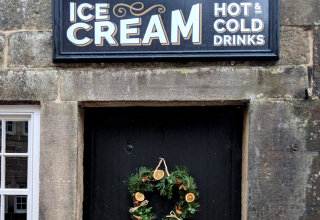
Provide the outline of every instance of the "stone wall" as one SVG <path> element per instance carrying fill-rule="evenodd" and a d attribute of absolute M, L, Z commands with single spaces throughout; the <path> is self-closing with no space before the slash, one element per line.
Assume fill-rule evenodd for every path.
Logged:
<path fill-rule="evenodd" d="M 223 104 L 241 101 L 249 103 L 248 175 L 248 194 L 247 219 L 320 219 L 320 57 L 320 0 L 281 0 L 281 53 L 280 60 L 263 62 L 254 61 L 160 62 L 139 63 L 135 62 L 87 64 L 52 64 L 51 0 L 0 0 L 0 101 L 4 103 L 40 102 L 41 106 L 40 210 L 40 219 L 46 220 L 81 219 L 81 179 L 78 175 L 82 170 L 80 159 L 82 154 L 81 141 L 81 104 L 88 102 L 125 102 L 210 101 L 219 101 Z"/>

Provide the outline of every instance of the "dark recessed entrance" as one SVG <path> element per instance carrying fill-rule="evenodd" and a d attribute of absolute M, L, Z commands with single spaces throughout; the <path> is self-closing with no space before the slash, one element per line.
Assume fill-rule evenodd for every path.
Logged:
<path fill-rule="evenodd" d="M 174 169 L 175 165 L 187 166 L 198 185 L 201 207 L 195 219 L 204 220 L 241 219 L 241 166 L 243 117 L 244 107 L 118 107 L 116 108 L 85 108 L 85 138 L 84 161 L 84 196 L 83 219 L 88 220 L 121 220 L 130 219 L 128 210 L 132 203 L 127 190 L 127 186 L 124 182 L 133 171 L 142 166 L 156 167 L 159 157 L 164 157 L 170 169 Z M 159 220 L 170 211 L 173 205 L 154 193 L 149 199 L 157 214 Z"/>

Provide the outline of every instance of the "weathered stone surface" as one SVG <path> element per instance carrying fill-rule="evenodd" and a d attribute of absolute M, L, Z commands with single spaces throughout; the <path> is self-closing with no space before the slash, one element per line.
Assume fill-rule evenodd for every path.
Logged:
<path fill-rule="evenodd" d="M 314 65 L 315 65 L 319 66 L 320 64 L 320 27 L 315 27 L 314 34 L 314 52 L 313 56 L 314 55 L 313 59 L 314 61 Z"/>
<path fill-rule="evenodd" d="M 51 100 L 55 100 L 57 97 L 57 72 L 54 70 L 32 71 L 28 70 L 26 71 L 22 71 L 4 70 L 0 72 L 0 100 L 7 101 L 28 101 Z"/>
<path fill-rule="evenodd" d="M 30 29 L 51 28 L 51 1 L 49 0 L 0 0 L 0 30 Z"/>
<path fill-rule="evenodd" d="M 63 102 L 59 103 L 51 102 L 41 102 L 41 137 L 40 160 L 40 219 L 45 220 L 70 219 L 71 220 L 75 219 L 76 214 L 77 184 L 77 135 L 78 117 L 77 102 Z"/>
<path fill-rule="evenodd" d="M 152 69 L 148 68 L 142 69 L 110 68 L 95 70 L 90 69 L 72 70 L 64 70 L 61 74 L 61 92 L 62 100 L 94 101 L 150 100 L 183 100 L 246 99 L 268 97 L 279 98 L 277 97 L 298 98 L 303 99 L 305 96 L 305 87 L 307 80 L 307 69 L 302 66 L 292 68 L 278 67 L 271 68 L 253 67 L 249 68 L 243 67 L 225 67 L 185 68 Z"/>
<path fill-rule="evenodd" d="M 313 102 L 308 105 L 304 106 L 299 109 L 298 114 L 303 114 L 309 116 L 308 119 L 309 119 L 306 128 L 306 133 L 307 151 L 314 152 L 317 156 L 313 160 L 312 165 L 308 171 L 310 170 L 306 190 L 307 195 L 306 200 L 306 211 L 304 215 L 306 217 L 303 219 L 320 219 L 320 159 L 320 101 L 318 100 Z"/>
<path fill-rule="evenodd" d="M 300 1 L 294 0 L 281 0 L 280 15 L 281 13 L 281 24 L 286 25 L 320 25 L 320 5 L 319 0 L 298 0 Z"/>
<path fill-rule="evenodd" d="M 3 66 L 4 51 L 2 50 L 4 50 L 5 38 L 6 37 L 2 34 L 0 34 L 0 70 Z"/>
<path fill-rule="evenodd" d="M 284 65 L 282 66 L 295 65 L 302 65 L 309 64 L 312 58 L 310 57 L 312 56 L 310 48 L 312 48 L 312 40 L 309 39 L 309 32 L 311 31 L 306 28 L 294 26 L 281 26 L 280 31 L 280 59 L 277 61 L 268 60 L 258 61 L 243 61 L 245 62 L 238 61 L 234 62 L 238 65 L 247 66 L 277 66 Z"/>
<path fill-rule="evenodd" d="M 33 68 L 53 66 L 52 59 L 52 49 L 51 32 L 19 32 L 13 34 L 9 36 L 9 42 L 8 63 L 8 67 L 17 68 Z"/>
<path fill-rule="evenodd" d="M 312 43 L 309 39 L 308 31 L 303 28 L 297 27 L 293 27 L 283 26 L 282 28 L 281 26 L 280 37 L 280 59 L 278 63 L 278 65 L 293 65 L 306 64 L 310 63 L 311 58 L 310 49 L 312 47 Z"/>
<path fill-rule="evenodd" d="M 314 67 L 313 71 L 314 77 L 314 86 L 313 91 L 315 96 L 320 97 L 320 28 L 318 27 L 316 27 L 314 33 L 314 55 L 313 59 Z"/>
<path fill-rule="evenodd" d="M 311 136 L 320 135 L 318 121 L 320 114 L 320 102 L 305 101 L 295 102 L 271 102 L 260 100 L 256 100 L 251 103 L 250 110 L 250 124 L 248 176 L 248 199 L 248 219 L 286 219 L 290 220 L 307 219 L 320 219 L 320 214 L 319 209 L 320 201 L 318 200 L 320 192 L 316 184 L 319 183 L 319 156 L 320 148 L 310 146 L 310 130 L 318 130 Z M 319 138 L 316 143 L 319 144 Z"/>

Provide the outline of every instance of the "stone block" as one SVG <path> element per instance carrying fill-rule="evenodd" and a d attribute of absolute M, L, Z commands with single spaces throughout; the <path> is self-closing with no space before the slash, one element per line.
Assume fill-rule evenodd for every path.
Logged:
<path fill-rule="evenodd" d="M 303 66 L 293 67 L 216 67 L 180 68 L 128 68 L 124 67 L 111 67 L 103 69 L 85 69 L 61 70 L 61 96 L 63 101 L 71 101 L 75 100 L 82 101 L 141 101 L 156 100 L 160 101 L 187 100 L 222 100 L 224 99 L 237 100 L 268 97 L 277 98 L 285 97 L 290 98 L 297 98 L 301 99 L 305 98 L 305 89 L 307 81 L 307 68 Z"/>
<path fill-rule="evenodd" d="M 2 34 L 0 34 L 0 70 L 3 66 L 4 51 L 5 41 L 5 36 Z"/>
<path fill-rule="evenodd" d="M 32 71 L 31 70 L 23 71 L 6 70 L 2 70 L 0 73 L 0 100 L 7 101 L 30 101 L 51 100 L 55 100 L 57 97 L 57 72 L 54 70 Z"/>
<path fill-rule="evenodd" d="M 31 30 L 38 29 L 51 28 L 51 13 L 52 15 L 51 8 L 51 1 L 49 0 L 2 0 L 0 3 L 0 30 L 6 30 L 27 29 Z"/>
<path fill-rule="evenodd" d="M 316 27 L 314 31 L 314 55 L 313 59 L 314 69 L 313 68 L 314 83 L 313 92 L 315 96 L 320 97 L 320 27 Z"/>
<path fill-rule="evenodd" d="M 75 220 L 76 216 L 77 186 L 77 147 L 78 107 L 77 102 L 62 102 L 58 103 L 52 102 L 41 102 L 41 132 L 40 163 L 40 202 L 39 206 L 40 210 L 40 219 L 46 220 L 65 219 Z"/>
<path fill-rule="evenodd" d="M 301 1 L 293 0 L 282 0 L 280 1 L 281 7 L 280 5 L 281 24 L 284 25 L 320 25 L 320 7 L 319 0 L 299 0 Z"/>
<path fill-rule="evenodd" d="M 319 27 L 315 27 L 314 32 L 314 55 L 313 53 L 314 57 L 313 57 L 314 59 L 314 65 L 315 65 L 319 66 L 320 64 L 320 25 Z"/>
<path fill-rule="evenodd" d="M 35 68 L 53 66 L 52 59 L 52 47 L 51 32 L 19 32 L 10 35 L 8 41 L 9 46 L 8 57 L 8 68 Z"/>
<path fill-rule="evenodd" d="M 306 149 L 308 152 L 313 153 L 314 157 L 312 161 L 312 165 L 304 171 L 308 173 L 308 178 L 306 188 L 306 209 L 304 213 L 303 219 L 309 219 L 311 220 L 316 219 L 320 219 L 320 182 L 320 127 L 320 100 L 315 100 L 313 101 L 307 102 L 302 105 L 296 105 L 295 108 L 296 115 L 305 116 L 304 127 L 300 127 L 300 133 L 305 133 Z"/>
<path fill-rule="evenodd" d="M 280 65 L 297 65 L 306 64 L 310 63 L 311 57 L 310 50 L 312 42 L 309 38 L 309 31 L 304 29 L 300 27 L 282 26 L 280 30 L 280 59 L 277 64 Z"/>
<path fill-rule="evenodd" d="M 312 136 L 320 135 L 318 121 L 320 114 L 320 102 L 306 101 L 298 101 L 292 102 L 276 101 L 254 100 L 250 106 L 250 135 L 249 139 L 248 190 L 249 193 L 248 198 L 248 219 L 288 219 L 292 220 L 305 219 L 319 219 L 320 215 L 319 210 L 320 201 L 318 200 L 320 189 L 318 189 L 320 179 L 319 168 L 319 155 L 320 149 L 310 146 L 311 129 L 317 133 Z M 320 144 L 319 138 L 311 145 Z"/>

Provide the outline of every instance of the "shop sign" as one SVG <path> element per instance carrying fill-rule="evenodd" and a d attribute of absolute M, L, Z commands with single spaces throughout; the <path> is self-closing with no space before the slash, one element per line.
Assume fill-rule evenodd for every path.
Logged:
<path fill-rule="evenodd" d="M 230 0 L 54 0 L 54 22 L 53 57 L 54 61 L 81 60 L 85 59 L 95 61 L 108 59 L 155 58 L 202 58 L 211 57 L 224 58 L 253 57 L 278 58 L 279 48 L 279 0 L 242 0 L 238 1 Z"/>

